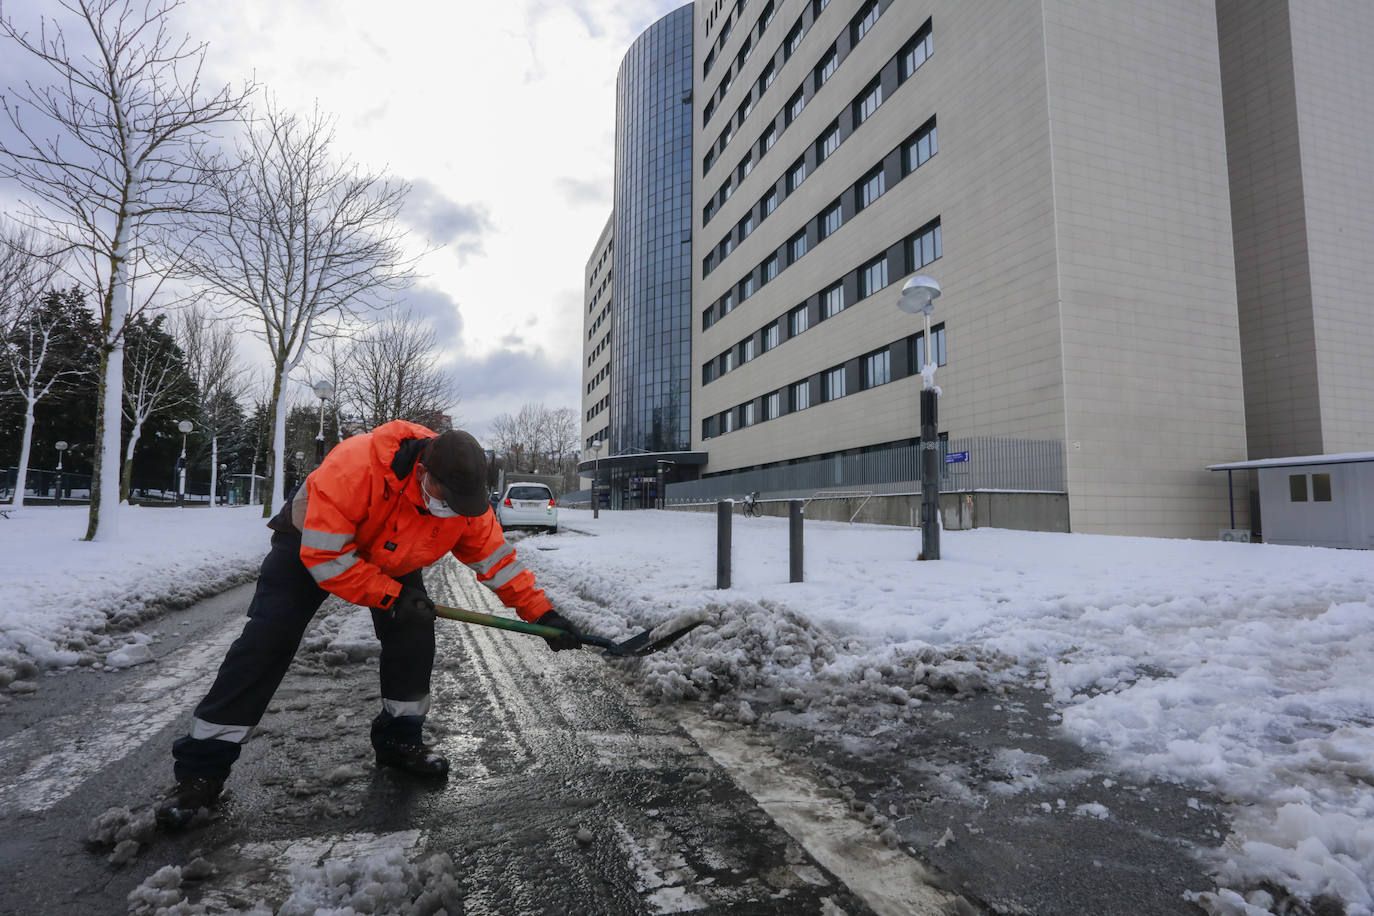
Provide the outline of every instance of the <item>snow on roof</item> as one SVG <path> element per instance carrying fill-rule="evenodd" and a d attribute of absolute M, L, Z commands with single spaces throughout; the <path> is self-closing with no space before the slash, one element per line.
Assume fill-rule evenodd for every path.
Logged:
<path fill-rule="evenodd" d="M 1356 453 L 1333 454 L 1271 458 L 1210 465 L 1206 468 L 1213 471 L 1224 470 L 1250 469 L 1266 467 L 1279 467 L 1305 465 L 1357 463 L 1374 461 L 1374 452 L 1354 452 Z"/>

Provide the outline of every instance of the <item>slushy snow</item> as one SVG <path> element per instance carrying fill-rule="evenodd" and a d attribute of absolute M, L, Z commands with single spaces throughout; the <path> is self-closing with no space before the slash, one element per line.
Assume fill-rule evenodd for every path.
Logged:
<path fill-rule="evenodd" d="M 636 681 L 662 701 L 700 700 L 721 717 L 766 728 L 772 713 L 749 698 L 765 695 L 783 700 L 795 725 L 815 703 L 918 705 L 935 691 L 959 694 L 1017 684 L 1044 685 L 1052 694 L 1065 734 L 1128 775 L 1193 785 L 1227 799 L 1233 831 L 1213 865 L 1218 886 L 1193 895 L 1212 914 L 1263 914 L 1275 903 L 1258 885 L 1267 881 L 1308 899 L 1336 896 L 1352 916 L 1374 911 L 1374 552 L 1266 545 L 988 530 L 944 533 L 941 561 L 916 562 L 921 537 L 915 529 L 807 521 L 805 583 L 788 583 L 787 520 L 735 518 L 732 589 L 716 590 L 715 515 L 691 513 L 561 511 L 559 536 L 510 537 L 562 613 L 587 630 L 619 640 L 683 615 L 707 615 L 709 621 L 668 650 L 634 663 Z M 136 664 L 155 637 L 139 629 L 148 620 L 251 576 L 268 545 L 260 509 L 122 509 L 120 543 L 82 543 L 85 509 L 29 509 L 0 524 L 0 571 L 6 584 L 0 611 L 0 684 L 11 696 L 32 690 L 36 672 L 71 666 Z M 355 659 L 376 651 L 366 613 L 317 627 L 313 649 Z M 997 761 L 1009 794 L 1034 786 L 1043 760 L 1013 753 Z M 1107 807 L 1092 802 L 1071 811 L 1081 818 L 1112 818 Z M 150 897 L 172 897 L 166 886 L 146 888 Z M 381 871 L 405 867 L 390 859 Z"/>

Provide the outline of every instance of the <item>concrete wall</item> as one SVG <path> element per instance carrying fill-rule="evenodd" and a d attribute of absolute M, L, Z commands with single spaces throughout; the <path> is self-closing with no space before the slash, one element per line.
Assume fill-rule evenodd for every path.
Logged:
<path fill-rule="evenodd" d="M 1374 334 L 1368 278 L 1374 265 L 1374 125 L 1374 71 L 1368 66 L 1368 49 L 1374 41 L 1374 5 L 1358 0 L 1217 0 L 1217 8 L 1234 223 L 1250 459 L 1359 451 L 1369 448 L 1374 421 L 1374 360 L 1369 359 L 1367 342 Z"/>
<path fill-rule="evenodd" d="M 1364 0 L 1302 0 L 1290 3 L 1292 51 L 1311 290 L 1312 330 L 1317 356 L 1316 384 L 1321 412 L 1321 440 L 1315 448 L 1289 454 L 1347 453 L 1368 450 L 1374 442 L 1374 361 L 1368 345 L 1374 337 L 1374 300 L 1370 293 L 1370 277 L 1374 272 L 1374 81 L 1374 67 L 1370 67 L 1370 49 L 1374 44 L 1374 5 Z"/>
<path fill-rule="evenodd" d="M 1204 466 L 1244 456 L 1246 443 L 1229 190 L 1214 6 L 1194 0 L 1156 0 L 1150 3 L 1104 3 L 1099 0 L 1045 0 L 1044 21 L 1063 351 L 1068 483 L 1074 531 L 1157 536 L 1212 537 L 1227 512 L 1225 484 Z"/>

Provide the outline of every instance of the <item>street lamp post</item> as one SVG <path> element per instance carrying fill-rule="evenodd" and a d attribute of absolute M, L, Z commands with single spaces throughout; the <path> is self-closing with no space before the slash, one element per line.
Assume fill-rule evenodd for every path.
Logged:
<path fill-rule="evenodd" d="M 675 462 L 669 459 L 659 459 L 656 461 L 657 469 L 657 478 L 658 500 L 660 509 L 666 509 L 666 477 L 669 466 L 674 466 Z"/>
<path fill-rule="evenodd" d="M 594 519 L 599 519 L 599 460 L 601 452 L 605 444 L 604 440 L 594 440 L 591 445 L 594 455 L 594 472 L 592 490 L 593 511 Z"/>
<path fill-rule="evenodd" d="M 185 503 L 186 468 L 186 449 L 187 435 L 193 428 L 192 422 L 188 420 L 183 420 L 178 422 L 178 429 L 183 435 L 182 448 L 177 462 L 178 480 L 178 486 L 177 505 L 184 507 Z"/>
<path fill-rule="evenodd" d="M 69 443 L 64 440 L 60 440 L 55 443 L 55 447 L 58 452 L 58 460 L 56 470 L 56 484 L 54 504 L 61 505 L 63 476 L 62 473 L 64 452 L 69 448 Z"/>
<path fill-rule="evenodd" d="M 930 317 L 934 309 L 933 300 L 941 295 L 940 286 L 932 277 L 917 274 L 907 281 L 896 304 L 900 310 L 913 314 L 918 312 L 924 314 L 924 362 L 922 366 L 923 386 L 920 396 L 921 511 L 922 548 L 920 560 L 938 560 L 940 556 L 939 507 L 938 501 L 939 465 L 937 409 L 939 390 L 934 384 L 935 367 L 931 355 L 932 349 Z"/>
<path fill-rule="evenodd" d="M 319 427 L 316 439 L 316 452 L 315 459 L 317 467 L 322 461 L 324 456 L 324 410 L 325 402 L 333 396 L 334 386 L 328 381 L 322 379 L 314 384 L 313 389 L 320 401 L 319 422 Z"/>
<path fill-rule="evenodd" d="M 305 455 L 303 451 L 296 451 L 294 455 L 295 461 L 295 468 L 296 480 L 300 481 L 303 475 L 302 472 Z"/>
<path fill-rule="evenodd" d="M 221 505 L 227 503 L 227 493 L 228 489 L 227 480 L 224 475 L 228 464 L 222 463 L 218 465 L 219 477 L 218 481 L 220 490 L 220 496 L 219 501 Z"/>

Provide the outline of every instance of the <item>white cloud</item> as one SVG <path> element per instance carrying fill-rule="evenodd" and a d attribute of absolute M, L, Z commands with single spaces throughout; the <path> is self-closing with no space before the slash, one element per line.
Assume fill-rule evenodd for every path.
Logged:
<path fill-rule="evenodd" d="M 356 161 L 413 182 L 417 195 L 405 214 L 419 249 L 427 239 L 447 245 L 423 257 L 419 290 L 431 317 L 438 297 L 454 303 L 461 314 L 436 325 L 459 338 L 452 343 L 460 388 L 474 390 L 467 366 L 507 376 L 510 385 L 483 378 L 481 388 L 494 405 L 505 391 L 509 401 L 491 413 L 514 412 L 526 400 L 578 407 L 583 267 L 608 216 L 611 196 L 616 72 L 630 43 L 655 20 L 683 4 L 661 0 L 397 0 L 379 5 L 373 0 L 195 0 L 177 10 L 178 26 L 211 45 L 204 77 L 208 85 L 253 77 L 288 107 L 305 112 L 315 103 L 338 117 L 337 147 Z M 535 363 L 561 369 L 537 376 L 549 389 L 531 390 L 528 373 L 498 371 L 495 362 L 512 347 Z M 67 16 L 55 0 L 29 0 L 23 16 Z M 474 399 L 466 398 L 459 411 L 471 417 Z M 15 69 L 0 65 L 0 74 L 12 80 Z"/>

